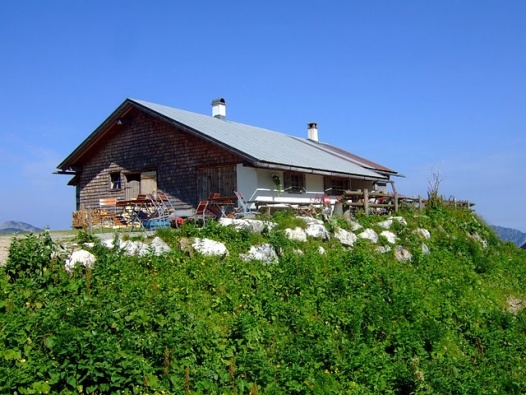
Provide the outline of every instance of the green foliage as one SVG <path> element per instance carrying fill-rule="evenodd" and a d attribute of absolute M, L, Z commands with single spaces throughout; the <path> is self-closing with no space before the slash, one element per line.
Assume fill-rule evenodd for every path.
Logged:
<path fill-rule="evenodd" d="M 526 309 L 512 314 L 506 310 L 506 297 L 526 298 L 526 253 L 507 243 L 500 243 L 485 224 L 466 210 L 438 207 L 421 216 L 406 215 L 407 225 L 393 224 L 391 230 L 397 234 L 402 245 L 413 251 L 413 260 L 398 263 L 390 253 L 380 254 L 370 242 L 360 239 L 351 250 L 333 241 L 294 242 L 284 237 L 284 227 L 295 227 L 295 219 L 287 213 L 277 217 L 280 226 L 259 236 L 212 223 L 202 228 L 189 225 L 157 233 L 174 248 L 182 237 L 205 237 L 225 242 L 231 254 L 227 259 L 189 255 L 177 249 L 164 256 L 127 257 L 119 250 L 108 250 L 95 243 L 96 266 L 92 269 L 78 268 L 72 275 L 65 273 L 49 235 L 30 235 L 12 243 L 8 264 L 0 270 L 0 284 L 3 294 L 0 305 L 0 393 L 114 394 L 216 394 L 342 394 L 489 394 L 498 393 L 521 394 L 526 392 Z M 270 265 L 239 260 L 236 254 L 265 241 L 280 249 L 279 263 Z M 384 217 L 357 218 L 363 224 L 372 227 Z M 425 240 L 413 231 L 417 228 L 429 229 L 433 237 Z M 420 252 L 422 242 L 430 248 L 430 254 Z M 323 256 L 317 252 L 320 244 L 328 251 Z"/>
<path fill-rule="evenodd" d="M 57 262 L 60 248 L 54 244 L 48 231 L 41 234 L 28 234 L 23 238 L 15 237 L 10 245 L 9 256 L 4 269 L 9 276 L 11 282 L 15 282 L 20 279 L 30 279 L 40 284 L 45 283 L 50 280 L 50 269 Z"/>
<path fill-rule="evenodd" d="M 283 230 L 287 228 L 294 229 L 297 227 L 304 229 L 307 227 L 306 222 L 297 216 L 297 214 L 293 211 L 286 210 L 282 211 L 276 211 L 273 215 L 271 220 L 278 224 L 278 228 Z"/>

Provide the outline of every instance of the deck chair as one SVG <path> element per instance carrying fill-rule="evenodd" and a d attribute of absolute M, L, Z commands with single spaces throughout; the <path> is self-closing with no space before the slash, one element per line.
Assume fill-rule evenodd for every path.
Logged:
<path fill-rule="evenodd" d="M 167 195 L 165 193 L 158 191 L 157 195 L 157 199 L 158 203 L 162 206 L 164 212 L 169 215 L 174 214 L 176 210 L 174 206 Z"/>
<path fill-rule="evenodd" d="M 246 201 L 244 197 L 240 192 L 234 191 L 235 196 L 237 197 L 238 203 L 238 207 L 235 213 L 234 212 L 234 217 L 250 218 L 253 217 L 259 213 L 256 208 L 252 206 Z"/>
<path fill-rule="evenodd" d="M 211 211 L 207 200 L 202 200 L 204 201 L 200 201 L 195 211 L 193 218 L 197 221 L 202 221 L 204 225 L 205 224 L 207 220 L 214 219 L 218 217 L 218 215 L 212 211 Z"/>
<path fill-rule="evenodd" d="M 170 213 L 162 202 L 157 195 L 151 194 L 145 195 L 147 204 L 144 204 L 144 207 L 142 211 L 144 215 L 141 219 L 142 226 L 146 229 L 153 230 L 160 228 L 170 227 Z"/>

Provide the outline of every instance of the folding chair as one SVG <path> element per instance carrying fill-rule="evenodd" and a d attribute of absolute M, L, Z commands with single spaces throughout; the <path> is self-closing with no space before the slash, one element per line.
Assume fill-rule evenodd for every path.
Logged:
<path fill-rule="evenodd" d="M 144 228 L 151 230 L 170 226 L 170 213 L 165 206 L 158 196 L 151 194 L 145 195 L 146 200 L 147 204 L 144 204 L 144 208 L 142 211 L 145 215 L 141 218 L 141 222 Z"/>
<path fill-rule="evenodd" d="M 167 195 L 165 193 L 158 191 L 157 196 L 157 200 L 162 207 L 165 214 L 174 214 L 176 210 L 174 206 Z"/>
<path fill-rule="evenodd" d="M 239 206 L 235 214 L 233 215 L 236 217 L 242 217 L 244 218 L 253 217 L 259 213 L 256 208 L 251 205 L 248 203 L 240 192 L 234 191 L 234 193 L 237 198 Z"/>
<path fill-rule="evenodd" d="M 206 200 L 202 200 L 204 201 L 200 201 L 195 211 L 194 216 L 193 216 L 195 220 L 202 220 L 203 224 L 205 224 L 207 220 L 214 219 L 218 217 L 217 213 L 214 213 L 214 212 L 210 210 L 209 202 Z"/>

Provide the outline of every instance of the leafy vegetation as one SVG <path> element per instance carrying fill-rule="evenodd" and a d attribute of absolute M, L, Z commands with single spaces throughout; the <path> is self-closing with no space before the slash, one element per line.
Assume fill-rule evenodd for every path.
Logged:
<path fill-rule="evenodd" d="M 114 394 L 257 394 L 440 394 L 526 394 L 526 310 L 508 312 L 507 297 L 526 300 L 526 252 L 499 240 L 487 226 L 468 211 L 437 205 L 420 216 L 408 211 L 404 216 L 409 225 L 392 224 L 401 245 L 413 252 L 412 260 L 399 263 L 392 253 L 380 253 L 366 240 L 359 240 L 351 250 L 334 241 L 293 242 L 285 237 L 283 227 L 299 225 L 290 215 L 280 214 L 278 227 L 260 236 L 213 224 L 202 229 L 189 226 L 157 233 L 175 248 L 168 255 L 131 257 L 95 244 L 91 251 L 98 257 L 94 269 L 79 268 L 70 275 L 63 268 L 63 253 L 46 234 L 23 236 L 12 243 L 8 263 L 0 272 L 0 393 Z M 182 237 L 206 237 L 225 242 L 232 254 L 223 258 L 188 255 L 177 247 Z M 260 242 L 269 242 L 280 250 L 280 263 L 271 265 L 240 261 L 237 254 Z M 413 231 L 418 228 L 430 229 L 432 239 L 426 240 Z M 369 216 L 358 218 L 371 226 L 386 218 Z M 87 234 L 80 234 L 81 241 L 93 241 Z M 329 227 L 343 226 L 342 221 L 334 220 Z M 327 254 L 320 254 L 318 246 L 323 245 Z M 423 252 L 422 243 L 426 244 L 431 253 Z"/>

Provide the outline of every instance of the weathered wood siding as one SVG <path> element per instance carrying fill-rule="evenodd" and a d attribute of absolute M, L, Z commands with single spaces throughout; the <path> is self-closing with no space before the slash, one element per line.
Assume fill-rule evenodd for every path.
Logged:
<path fill-rule="evenodd" d="M 198 174 L 208 168 L 220 168 L 226 166 L 233 170 L 228 173 L 227 188 L 236 185 L 235 174 L 235 164 L 242 162 L 241 158 L 213 144 L 192 135 L 170 124 L 141 111 L 135 110 L 128 114 L 126 124 L 113 126 L 105 139 L 93 147 L 90 159 L 83 164 L 78 186 L 80 193 L 79 205 L 84 208 L 97 208 L 100 197 L 115 197 L 121 199 L 126 199 L 126 174 L 140 173 L 147 175 L 156 170 L 157 176 L 157 188 L 163 191 L 181 207 L 195 207 L 202 192 L 198 184 Z M 112 190 L 110 186 L 110 173 L 120 172 L 122 176 L 122 189 Z M 148 180 L 150 186 L 154 180 Z"/>

